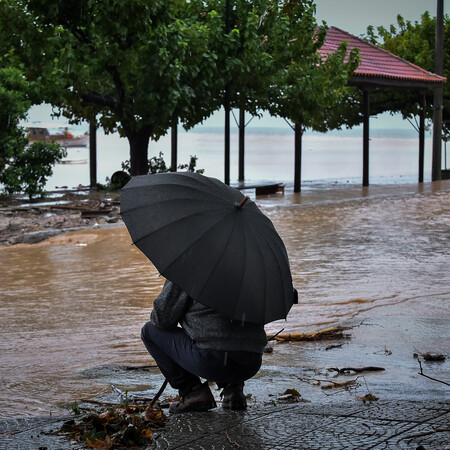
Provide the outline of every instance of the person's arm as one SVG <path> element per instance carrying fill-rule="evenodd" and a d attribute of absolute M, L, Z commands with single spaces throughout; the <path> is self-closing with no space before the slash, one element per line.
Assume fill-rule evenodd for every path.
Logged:
<path fill-rule="evenodd" d="M 153 324 L 159 328 L 164 329 L 168 329 L 175 328 L 183 316 L 191 300 L 189 296 L 181 289 L 168 280 L 167 280 L 160 294 L 155 300 L 153 304 L 153 310 L 151 313 L 150 319 Z"/>

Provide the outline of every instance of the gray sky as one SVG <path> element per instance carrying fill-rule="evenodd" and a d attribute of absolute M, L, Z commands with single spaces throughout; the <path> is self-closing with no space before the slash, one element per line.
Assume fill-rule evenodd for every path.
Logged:
<path fill-rule="evenodd" d="M 324 21 L 330 26 L 335 26 L 358 36 L 366 31 L 368 25 L 372 25 L 376 27 L 380 25 L 387 27 L 397 23 L 396 17 L 399 13 L 406 19 L 413 21 L 419 20 L 422 13 L 428 10 L 432 16 L 436 16 L 437 0 L 316 0 L 316 15 L 318 22 Z M 450 14 L 450 0 L 444 1 L 444 14 Z"/>

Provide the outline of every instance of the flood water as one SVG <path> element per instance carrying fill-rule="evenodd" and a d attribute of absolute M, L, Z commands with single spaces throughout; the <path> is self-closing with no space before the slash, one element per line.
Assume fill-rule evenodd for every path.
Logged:
<path fill-rule="evenodd" d="M 0 346 L 0 417 L 37 415 L 61 412 L 58 405 L 110 391 L 110 387 L 84 375 L 84 370 L 102 366 L 147 364 L 151 362 L 140 340 L 140 329 L 150 314 L 152 302 L 165 282 L 152 265 L 131 243 L 124 226 L 63 234 L 34 246 L 21 245 L 0 249 L 1 315 Z M 317 330 L 334 324 L 357 320 L 361 321 L 376 309 L 414 303 L 415 314 L 441 318 L 450 317 L 447 300 L 450 292 L 450 182 L 417 185 L 326 188 L 309 191 L 300 195 L 291 193 L 256 199 L 258 204 L 274 223 L 287 246 L 295 287 L 299 290 L 300 304 L 293 307 L 288 320 L 267 325 L 268 334 L 285 327 L 285 332 L 304 332 Z M 432 337 L 438 350 L 442 344 L 436 336 Z M 431 330 L 417 329 L 416 334 L 427 334 Z"/>

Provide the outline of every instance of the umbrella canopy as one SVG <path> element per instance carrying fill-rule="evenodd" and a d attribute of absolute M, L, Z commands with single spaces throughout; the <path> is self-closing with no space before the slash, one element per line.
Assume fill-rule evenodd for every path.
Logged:
<path fill-rule="evenodd" d="M 228 186 L 216 179 L 190 172 L 176 172 L 135 176 L 121 191 L 121 214 L 134 243 L 152 262 L 163 276 L 177 285 L 196 301 L 210 307 L 235 320 L 264 324 L 279 319 L 286 317 L 295 299 L 287 252 L 283 243 L 269 218 L 260 211 L 254 202 L 237 190 Z"/>

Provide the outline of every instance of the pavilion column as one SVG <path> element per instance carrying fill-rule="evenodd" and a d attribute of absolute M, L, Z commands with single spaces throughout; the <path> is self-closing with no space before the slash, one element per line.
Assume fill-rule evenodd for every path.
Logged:
<path fill-rule="evenodd" d="M 365 89 L 363 91 L 363 147 L 363 186 L 369 186 L 369 129 L 370 107 L 370 94 L 369 90 Z"/>
<path fill-rule="evenodd" d="M 244 182 L 244 176 L 245 156 L 244 158 L 245 152 L 245 111 L 242 107 L 239 111 L 239 148 L 238 177 L 238 181 L 242 183 Z"/>
<path fill-rule="evenodd" d="M 419 147 L 418 182 L 421 183 L 424 181 L 424 164 L 425 142 L 425 119 L 426 99 L 426 95 L 422 91 L 420 101 L 420 113 L 419 136 Z"/>
<path fill-rule="evenodd" d="M 176 122 L 172 127 L 171 130 L 171 164 L 170 171 L 175 172 L 177 171 L 177 163 L 178 141 L 178 127 Z"/>
<path fill-rule="evenodd" d="M 301 177 L 302 155 L 302 140 L 303 130 L 301 124 L 295 123 L 294 129 L 295 133 L 295 160 L 294 165 L 295 169 L 294 180 L 294 192 L 301 192 Z"/>

